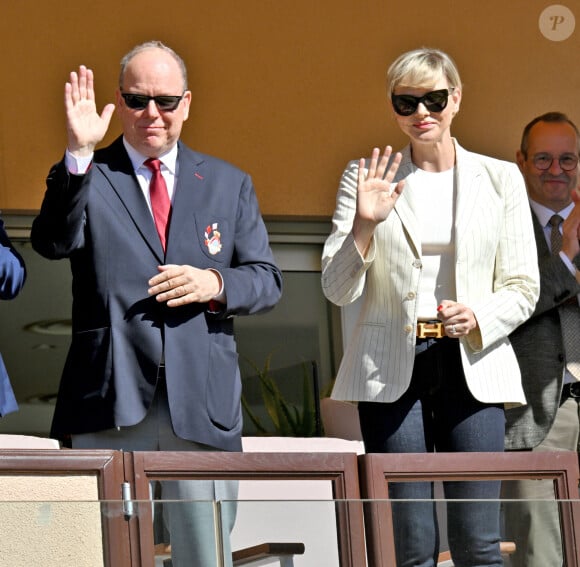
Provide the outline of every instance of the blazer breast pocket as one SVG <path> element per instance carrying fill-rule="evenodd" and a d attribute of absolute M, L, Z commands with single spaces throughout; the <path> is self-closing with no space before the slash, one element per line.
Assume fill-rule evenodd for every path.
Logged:
<path fill-rule="evenodd" d="M 235 237 L 233 225 L 228 218 L 207 213 L 195 213 L 195 225 L 196 235 L 201 249 L 204 255 L 217 265 L 225 263 L 229 265 L 232 257 L 234 241 Z"/>

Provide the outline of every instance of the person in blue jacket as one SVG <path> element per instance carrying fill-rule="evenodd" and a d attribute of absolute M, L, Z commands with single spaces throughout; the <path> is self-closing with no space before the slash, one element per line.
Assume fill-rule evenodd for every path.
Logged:
<path fill-rule="evenodd" d="M 0 218 L 0 299 L 6 300 L 12 299 L 17 296 L 24 284 L 26 277 L 25 263 L 21 256 L 17 253 L 10 240 L 4 228 L 4 223 Z M 4 363 L 0 354 L 0 416 L 16 411 L 18 407 Z"/>

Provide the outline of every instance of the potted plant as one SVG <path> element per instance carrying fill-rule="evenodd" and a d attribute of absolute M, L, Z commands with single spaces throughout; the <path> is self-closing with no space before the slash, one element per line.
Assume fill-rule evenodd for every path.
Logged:
<path fill-rule="evenodd" d="M 318 383 L 317 366 L 315 361 L 303 361 L 294 368 L 300 372 L 299 381 L 295 380 L 294 394 L 299 388 L 300 394 L 293 402 L 283 394 L 279 384 L 280 379 L 274 375 L 279 371 L 271 369 L 272 353 L 266 357 L 262 368 L 250 359 L 245 359 L 255 374 L 251 379 L 258 381 L 261 398 L 261 403 L 265 412 L 259 415 L 255 407 L 250 402 L 244 388 L 244 382 L 249 381 L 248 377 L 242 379 L 242 405 L 246 416 L 254 426 L 256 431 L 255 435 L 262 436 L 313 437 L 322 435 L 321 428 Z"/>

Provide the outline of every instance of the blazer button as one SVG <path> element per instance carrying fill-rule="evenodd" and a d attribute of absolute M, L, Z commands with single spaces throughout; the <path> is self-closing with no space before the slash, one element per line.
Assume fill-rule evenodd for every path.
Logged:
<path fill-rule="evenodd" d="M 404 327 L 404 331 L 407 333 L 409 333 L 413 331 L 414 329 L 415 328 L 411 325 L 407 325 Z"/>
<path fill-rule="evenodd" d="M 565 358 L 564 354 L 560 353 L 558 355 L 558 361 L 561 362 L 565 362 Z"/>
<path fill-rule="evenodd" d="M 416 268 L 421 268 L 422 266 L 422 261 L 417 259 L 413 261 L 413 267 Z"/>

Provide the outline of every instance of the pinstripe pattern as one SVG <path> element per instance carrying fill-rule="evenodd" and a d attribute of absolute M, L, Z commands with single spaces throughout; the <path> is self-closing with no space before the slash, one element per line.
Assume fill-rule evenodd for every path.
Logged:
<path fill-rule="evenodd" d="M 466 304 L 474 311 L 481 330 L 461 339 L 461 356 L 469 388 L 475 397 L 484 402 L 525 403 L 519 368 L 507 336 L 532 313 L 539 293 L 539 279 L 531 216 L 523 180 L 516 165 L 466 151 L 456 144 L 457 154 L 456 274 L 457 301 Z M 414 169 L 408 147 L 403 150 L 403 158 L 395 181 L 406 178 L 406 187 L 389 217 L 377 227 L 366 260 L 361 257 L 355 245 L 351 230 L 355 211 L 358 161 L 353 161 L 347 166 L 340 183 L 332 230 L 325 244 L 322 260 L 322 286 L 327 299 L 340 306 L 348 304 L 364 294 L 360 316 L 338 372 L 333 397 L 341 400 L 390 402 L 399 398 L 408 387 L 413 368 L 417 298 L 422 269 L 419 231 L 411 197 Z"/>

